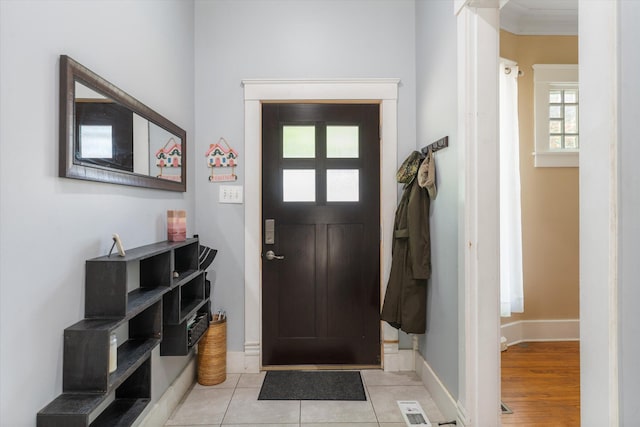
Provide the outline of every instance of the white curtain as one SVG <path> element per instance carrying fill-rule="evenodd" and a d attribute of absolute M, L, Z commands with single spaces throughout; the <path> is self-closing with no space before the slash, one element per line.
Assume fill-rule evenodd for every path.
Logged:
<path fill-rule="evenodd" d="M 506 317 L 510 316 L 512 312 L 524 312 L 524 302 L 522 260 L 521 203 L 519 156 L 518 96 L 518 65 L 502 62 L 500 68 L 499 86 L 500 94 L 500 243 L 500 262 L 501 316 Z"/>

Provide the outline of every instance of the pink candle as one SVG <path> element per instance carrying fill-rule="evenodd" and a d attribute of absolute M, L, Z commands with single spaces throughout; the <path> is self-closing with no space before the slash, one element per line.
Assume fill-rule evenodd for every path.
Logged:
<path fill-rule="evenodd" d="M 167 210 L 167 229 L 168 233 L 167 237 L 169 241 L 186 241 L 186 211 L 182 210 Z"/>

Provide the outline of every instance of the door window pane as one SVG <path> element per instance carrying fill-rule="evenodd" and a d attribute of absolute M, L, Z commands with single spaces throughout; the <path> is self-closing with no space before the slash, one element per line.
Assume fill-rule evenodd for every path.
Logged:
<path fill-rule="evenodd" d="M 314 202 L 316 193 L 315 182 L 315 175 L 316 171 L 313 169 L 285 169 L 283 172 L 283 201 L 288 202 Z"/>
<path fill-rule="evenodd" d="M 315 158 L 315 126 L 283 126 L 283 158 Z"/>
<path fill-rule="evenodd" d="M 329 169 L 326 171 L 327 185 L 327 202 L 355 202 L 359 201 L 359 169 Z"/>
<path fill-rule="evenodd" d="M 327 153 L 327 158 L 359 158 L 359 130 L 358 126 L 327 126 L 327 145 L 326 149 Z"/>
<path fill-rule="evenodd" d="M 109 159 L 113 158 L 113 145 L 112 128 L 111 126 L 89 125 L 80 125 L 80 154 L 82 158 L 96 158 Z"/>

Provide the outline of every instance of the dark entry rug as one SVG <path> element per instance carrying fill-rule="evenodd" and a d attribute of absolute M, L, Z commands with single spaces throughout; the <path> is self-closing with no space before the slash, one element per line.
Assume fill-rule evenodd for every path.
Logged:
<path fill-rule="evenodd" d="M 356 371 L 268 371 L 266 375 L 259 395 L 258 400 L 320 400 L 367 401 L 360 373 Z"/>

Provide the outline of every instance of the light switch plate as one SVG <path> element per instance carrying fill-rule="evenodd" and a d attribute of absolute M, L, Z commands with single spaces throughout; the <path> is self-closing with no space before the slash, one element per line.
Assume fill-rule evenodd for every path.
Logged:
<path fill-rule="evenodd" d="M 234 203 L 239 204 L 243 203 L 243 185 L 220 185 L 219 194 L 219 203 Z"/>

